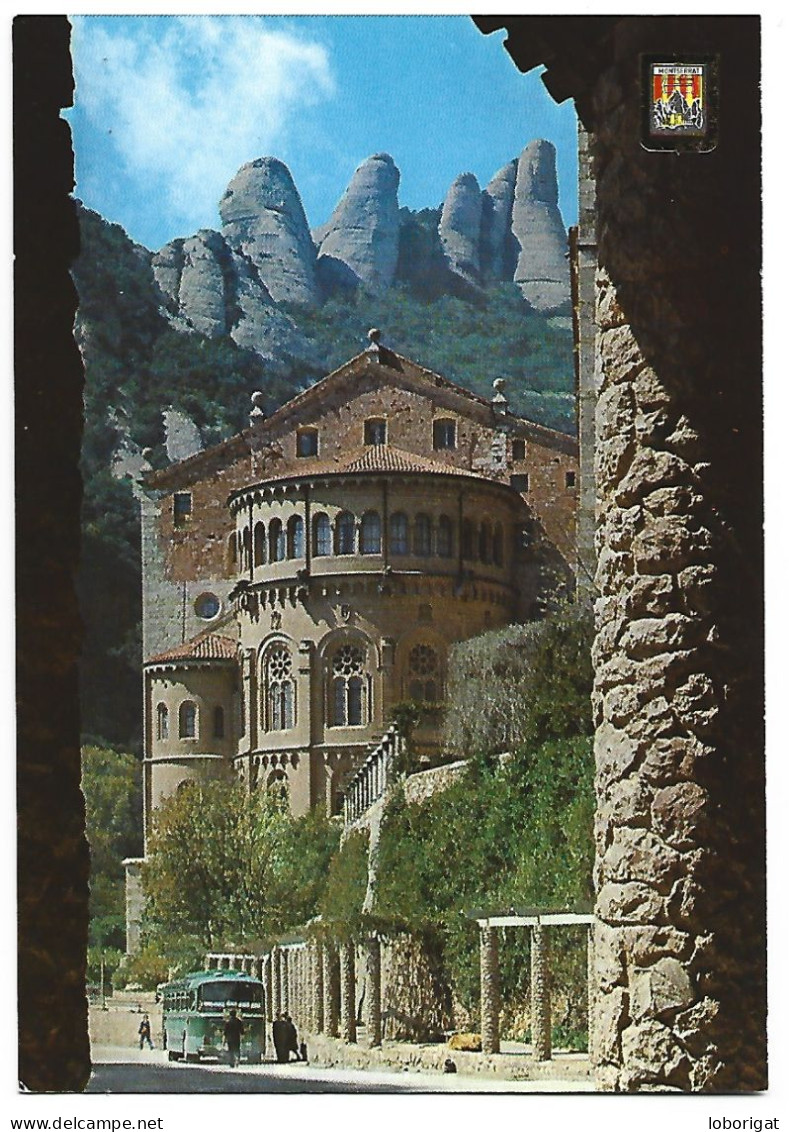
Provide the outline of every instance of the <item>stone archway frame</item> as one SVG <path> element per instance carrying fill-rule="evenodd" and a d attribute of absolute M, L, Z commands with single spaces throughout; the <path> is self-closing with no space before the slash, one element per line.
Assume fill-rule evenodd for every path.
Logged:
<path fill-rule="evenodd" d="M 512 913 L 482 917 L 472 914 L 480 929 L 480 960 L 481 988 L 480 1001 L 482 1048 L 483 1053 L 500 1053 L 500 1018 L 499 929 L 507 927 L 525 927 L 531 930 L 530 962 L 532 1015 L 531 1021 L 533 1057 L 535 1061 L 551 1060 L 551 1021 L 548 953 L 545 929 L 551 926 L 568 925 L 585 925 L 589 928 L 587 944 L 588 969 L 591 973 L 593 949 L 593 927 L 597 919 L 593 914 L 568 911 L 543 912 L 536 910 L 523 914 Z M 591 1024 L 588 1042 L 591 1048 Z M 589 991 L 591 996 L 592 986 L 590 978 Z"/>

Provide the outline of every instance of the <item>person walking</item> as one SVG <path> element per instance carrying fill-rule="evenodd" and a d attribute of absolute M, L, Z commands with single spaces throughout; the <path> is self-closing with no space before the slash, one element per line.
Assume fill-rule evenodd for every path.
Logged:
<path fill-rule="evenodd" d="M 306 1060 L 306 1056 L 302 1059 L 299 1046 L 297 1030 L 290 1015 L 286 1013 L 284 1017 L 287 1028 L 287 1045 L 288 1059 L 291 1052 L 295 1054 L 296 1060 Z"/>
<path fill-rule="evenodd" d="M 149 1048 L 153 1049 L 151 1037 L 151 1026 L 148 1014 L 144 1013 L 138 1030 L 139 1040 L 139 1047 L 141 1051 L 146 1041 Z"/>
<path fill-rule="evenodd" d="M 229 1016 L 224 1025 L 224 1037 L 228 1053 L 230 1067 L 234 1068 L 237 1061 L 240 1061 L 240 1051 L 241 1039 L 244 1029 L 243 1024 L 237 1016 L 235 1008 L 231 1008 Z"/>
<path fill-rule="evenodd" d="M 280 1012 L 273 1023 L 272 1030 L 272 1035 L 278 1063 L 286 1063 L 289 1059 L 289 1031 L 287 1022 L 284 1015 Z"/>

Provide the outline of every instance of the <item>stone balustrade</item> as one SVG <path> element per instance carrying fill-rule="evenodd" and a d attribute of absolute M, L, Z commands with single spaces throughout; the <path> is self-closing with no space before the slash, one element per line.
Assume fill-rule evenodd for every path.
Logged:
<path fill-rule="evenodd" d="M 368 755 L 347 786 L 344 803 L 344 821 L 346 828 L 361 817 L 374 803 L 380 799 L 394 779 L 396 760 L 402 750 L 403 738 L 393 724 Z"/>

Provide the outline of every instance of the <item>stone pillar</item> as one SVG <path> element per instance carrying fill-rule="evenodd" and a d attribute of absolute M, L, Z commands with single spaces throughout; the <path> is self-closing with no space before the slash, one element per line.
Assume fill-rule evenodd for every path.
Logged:
<path fill-rule="evenodd" d="M 531 928 L 531 1027 L 533 1058 L 537 1061 L 551 1060 L 551 1010 L 548 965 L 547 930 L 541 925 L 537 924 Z"/>
<path fill-rule="evenodd" d="M 355 947 L 352 941 L 342 943 L 340 951 L 341 995 L 341 1013 L 340 1036 L 345 1042 L 355 1043 L 357 1039 L 356 1022 L 356 988 L 355 965 Z"/>
<path fill-rule="evenodd" d="M 273 1000 L 272 1011 L 275 1018 L 282 1012 L 282 953 L 280 948 L 275 947 L 272 952 L 272 968 Z"/>
<path fill-rule="evenodd" d="M 319 1034 L 324 1032 L 324 963 L 323 959 L 324 945 L 322 941 L 318 940 L 312 943 L 312 983 L 311 987 L 312 1001 L 312 1016 L 311 1020 L 313 1032 Z"/>
<path fill-rule="evenodd" d="M 282 948 L 280 952 L 280 958 L 281 1008 L 282 1012 L 290 1012 L 290 987 L 289 983 L 291 967 L 290 956 L 290 952 L 288 948 Z"/>
<path fill-rule="evenodd" d="M 365 1001 L 365 1027 L 369 1046 L 380 1046 L 382 1039 L 381 997 L 381 945 L 380 940 L 377 936 L 373 935 L 366 940 L 366 978 Z"/>
<path fill-rule="evenodd" d="M 330 941 L 326 941 L 323 946 L 322 961 L 323 971 L 322 975 L 323 995 L 323 1016 L 324 1032 L 331 1037 L 338 1037 L 340 1005 L 340 974 L 338 953 L 335 944 Z"/>
<path fill-rule="evenodd" d="M 498 932 L 496 928 L 484 926 L 480 930 L 480 953 L 481 999 L 480 1005 L 481 1021 L 482 1049 L 484 1053 L 500 1053 L 499 1013 L 500 1009 L 500 985 L 498 939 Z"/>
<path fill-rule="evenodd" d="M 269 1022 L 273 1022 L 275 1014 L 274 995 L 273 960 L 273 951 L 263 961 L 263 980 L 265 987 L 266 1009 L 266 1017 Z"/>
<path fill-rule="evenodd" d="M 588 985 L 587 989 L 588 999 L 588 1053 L 591 1064 L 595 1064 L 594 1051 L 594 1029 L 596 996 L 595 991 L 595 963 L 594 940 L 594 922 L 588 926 L 587 941 L 587 977 Z"/>

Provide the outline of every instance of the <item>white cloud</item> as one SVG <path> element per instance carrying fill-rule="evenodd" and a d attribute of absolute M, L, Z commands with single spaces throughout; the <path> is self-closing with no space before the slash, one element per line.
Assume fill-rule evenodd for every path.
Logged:
<path fill-rule="evenodd" d="M 259 156 L 275 153 L 293 126 L 298 111 L 334 94 L 334 81 L 326 48 L 285 26 L 273 27 L 256 18 L 191 17 L 118 19 L 111 24 L 84 17 L 74 21 L 75 100 L 97 129 L 110 134 L 130 181 L 130 192 L 158 196 L 163 207 L 187 234 L 198 227 L 216 224 L 216 204 L 238 166 Z M 78 159 L 91 183 L 103 174 L 83 152 Z"/>

